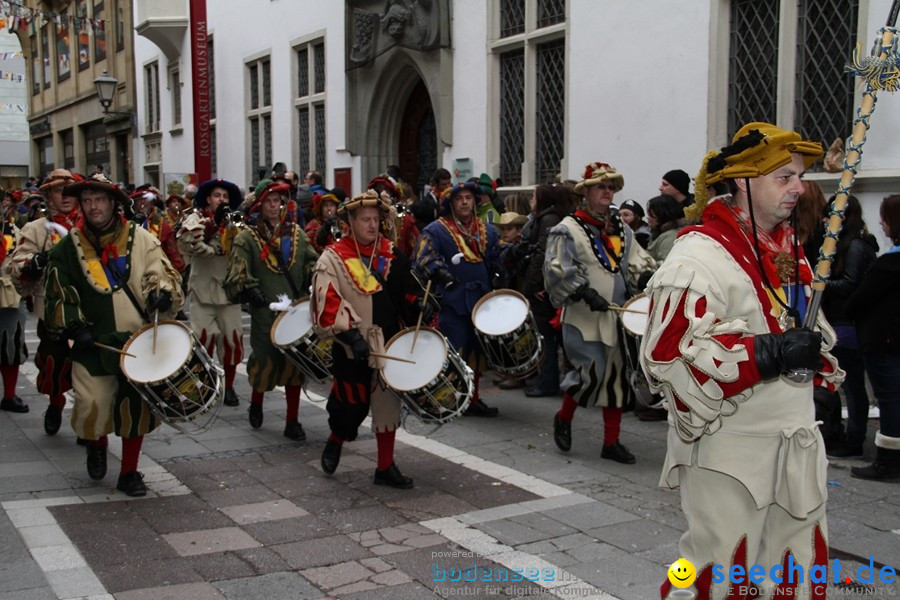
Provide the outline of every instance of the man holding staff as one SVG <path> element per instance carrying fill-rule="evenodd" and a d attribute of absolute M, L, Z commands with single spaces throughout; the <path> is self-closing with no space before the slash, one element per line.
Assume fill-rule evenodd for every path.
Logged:
<path fill-rule="evenodd" d="M 802 190 L 802 173 L 822 155 L 821 145 L 803 140 L 800 135 L 765 123 L 750 123 L 737 132 L 730 147 L 708 153 L 697 177 L 697 200 L 691 220 L 702 219 L 702 224 L 685 229 L 647 288 L 653 304 L 641 350 L 641 364 L 667 400 L 669 415 L 668 450 L 660 485 L 679 489 L 688 528 L 680 540 L 680 555 L 693 563 L 698 573 L 694 586 L 699 600 L 733 597 L 738 591 L 712 582 L 712 565 L 722 565 L 727 573 L 733 566 L 783 565 L 785 578 L 772 580 L 768 569 L 762 587 L 768 594 L 817 597 L 807 582 L 787 581 L 788 564 L 801 565 L 804 572 L 827 564 L 827 536 L 825 520 L 826 464 L 824 444 L 816 423 L 813 398 L 814 384 L 834 389 L 843 376 L 829 352 L 836 335 L 821 315 L 814 331 L 800 326 L 807 308 L 811 271 L 788 220 Z M 815 382 L 797 383 L 787 376 L 802 368 L 816 371 Z M 707 200 L 707 186 L 725 181 L 731 193 Z M 664 599 L 671 588 L 667 580 L 660 590 Z"/>
<path fill-rule="evenodd" d="M 105 478 L 107 435 L 113 432 L 122 437 L 122 463 L 116 488 L 130 496 L 144 496 L 146 488 L 137 467 L 143 436 L 157 427 L 160 422 L 121 371 L 119 348 L 158 311 L 160 318 L 172 318 L 183 304 L 180 276 L 166 257 L 158 240 L 131 221 L 126 221 L 119 211 L 129 200 L 127 195 L 101 175 L 95 175 L 92 179 L 68 185 L 62 193 L 77 197 L 84 217 L 83 224 L 75 227 L 49 252 L 49 263 L 46 272 L 44 321 L 49 332 L 72 341 L 72 380 L 75 396 L 72 425 L 77 435 L 87 441 L 87 471 L 92 480 Z"/>
<path fill-rule="evenodd" d="M 332 475 L 338 467 L 343 442 L 356 439 L 358 428 L 371 408 L 378 453 L 373 483 L 403 489 L 413 488 L 413 480 L 402 474 L 394 463 L 395 432 L 400 424 L 400 401 L 377 381 L 377 370 L 384 367 L 384 344 L 401 330 L 404 323 L 413 323 L 421 311 L 426 322 L 433 316 L 411 274 L 409 260 L 383 234 L 383 221 L 391 217 L 388 195 L 370 190 L 342 203 L 338 210 L 339 216 L 349 222 L 350 234 L 324 249 L 314 269 L 311 312 L 315 330 L 320 337 L 334 337 L 333 354 L 333 384 L 327 403 L 331 432 L 321 458 L 322 470 Z"/>

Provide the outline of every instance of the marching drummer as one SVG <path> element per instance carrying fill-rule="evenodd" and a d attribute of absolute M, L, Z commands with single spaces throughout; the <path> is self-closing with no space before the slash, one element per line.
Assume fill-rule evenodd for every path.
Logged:
<path fill-rule="evenodd" d="M 416 289 L 408 260 L 385 236 L 382 230 L 384 220 L 391 217 L 390 202 L 387 195 L 370 190 L 342 203 L 338 212 L 349 224 L 350 234 L 325 249 L 314 268 L 311 313 L 316 333 L 323 337 L 334 337 L 333 354 L 333 385 L 326 405 L 331 432 L 321 458 L 322 470 L 329 475 L 338 468 L 343 442 L 353 440 L 371 405 L 373 427 L 377 443 L 377 466 L 373 483 L 404 489 L 413 488 L 413 479 L 403 475 L 394 463 L 395 432 L 400 423 L 400 401 L 376 381 L 377 369 L 384 368 L 384 343 L 399 332 L 405 323 L 413 323 L 421 310 L 426 323 L 432 315 L 430 305 L 423 305 L 420 289 Z"/>
<path fill-rule="evenodd" d="M 130 496 L 146 495 L 142 474 L 137 471 L 139 454 L 144 435 L 158 426 L 160 422 L 121 371 L 118 349 L 128 340 L 131 334 L 158 314 L 161 319 L 171 318 L 183 304 L 179 275 L 164 254 L 158 240 L 133 222 L 125 220 L 119 211 L 130 199 L 100 173 L 88 180 L 68 185 L 62 193 L 78 197 L 84 220 L 50 250 L 45 285 L 45 323 L 48 330 L 72 341 L 72 379 L 75 396 L 72 424 L 77 436 L 87 440 L 87 471 L 92 480 L 103 480 L 107 467 L 107 435 L 114 432 L 122 438 L 121 469 L 116 488 Z"/>
<path fill-rule="evenodd" d="M 243 200 L 240 190 L 234 183 L 220 179 L 213 179 L 202 184 L 193 200 L 195 207 L 187 211 L 176 235 L 181 253 L 190 260 L 190 326 L 211 356 L 218 356 L 225 373 L 225 406 L 236 406 L 240 403 L 234 387 L 237 365 L 243 361 L 243 330 L 240 305 L 230 302 L 222 287 L 227 265 L 227 256 L 235 231 L 226 213 L 236 210 Z"/>
<path fill-rule="evenodd" d="M 479 382 L 483 356 L 476 339 L 472 313 L 476 303 L 494 287 L 501 287 L 502 273 L 498 231 L 494 226 L 476 218 L 475 201 L 483 191 L 475 182 L 465 182 L 445 190 L 442 195 L 439 218 L 425 227 L 418 245 L 415 260 L 416 266 L 437 284 L 437 290 L 441 295 L 441 307 L 438 319 L 439 328 L 475 373 L 473 398 L 465 414 L 471 416 L 496 417 L 500 411 L 495 407 L 489 407 L 479 396 Z"/>
<path fill-rule="evenodd" d="M 287 216 L 291 212 L 290 185 L 286 183 L 271 183 L 260 192 L 250 212 L 260 212 L 255 227 L 245 227 L 236 237 L 228 257 L 228 268 L 224 283 L 225 290 L 231 301 L 249 303 L 251 316 L 250 355 L 247 368 L 248 378 L 252 389 L 248 420 L 253 428 L 260 428 L 263 421 L 263 401 L 265 393 L 281 385 L 285 386 L 287 412 L 284 436 L 296 441 L 305 441 L 306 435 L 298 419 L 302 374 L 273 344 L 270 336 L 276 313 L 268 306 L 273 302 L 281 300 L 286 311 L 290 302 L 306 295 L 309 288 L 312 268 L 318 256 L 303 230 Z"/>
<path fill-rule="evenodd" d="M 631 391 L 625 374 L 623 353 L 619 341 L 617 318 L 609 309 L 611 304 L 621 305 L 640 288 L 631 276 L 642 275 L 656 267 L 654 261 L 636 242 L 630 229 L 624 225 L 616 210 L 611 208 L 614 194 L 624 187 L 624 177 L 609 164 L 597 162 L 588 165 L 575 190 L 584 192 L 584 200 L 577 210 L 549 231 L 544 268 L 545 288 L 554 306 L 563 306 L 561 321 L 563 344 L 567 355 L 575 368 L 567 374 L 561 385 L 564 395 L 562 409 L 554 416 L 554 441 L 562 451 L 571 450 L 571 422 L 577 406 L 602 406 L 604 430 L 601 457 L 626 464 L 635 463 L 635 457 L 619 440 L 621 417 Z"/>

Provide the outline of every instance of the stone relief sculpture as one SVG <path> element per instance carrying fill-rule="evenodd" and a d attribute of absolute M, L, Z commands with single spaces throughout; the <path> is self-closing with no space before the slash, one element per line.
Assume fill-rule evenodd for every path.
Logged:
<path fill-rule="evenodd" d="M 349 68 L 359 67 L 369 63 L 395 45 L 426 52 L 442 46 L 441 34 L 442 20 L 447 21 L 447 7 L 442 5 L 440 0 L 388 0 L 383 6 L 383 12 L 379 12 L 378 0 L 348 0 L 348 5 L 353 7 L 348 28 L 348 56 Z"/>

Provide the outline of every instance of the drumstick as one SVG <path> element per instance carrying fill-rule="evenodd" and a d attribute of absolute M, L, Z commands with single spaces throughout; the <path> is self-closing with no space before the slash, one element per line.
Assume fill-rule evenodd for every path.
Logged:
<path fill-rule="evenodd" d="M 620 312 L 624 312 L 640 314 L 647 315 L 649 312 L 631 309 L 610 305 L 608 308 L 613 311 Z"/>
<path fill-rule="evenodd" d="M 93 344 L 95 347 L 116 353 L 122 355 L 130 357 L 136 358 L 136 355 L 127 352 L 95 341 Z"/>
<path fill-rule="evenodd" d="M 416 364 L 416 361 L 404 358 L 389 355 L 378 353 L 370 352 L 370 356 L 378 358 L 388 359 L 411 364 Z"/>
<path fill-rule="evenodd" d="M 158 321 L 159 313 L 158 305 L 155 312 L 153 328 L 152 345 L 152 354 L 155 354 L 156 351 L 157 341 Z M 160 281 L 159 278 L 157 282 L 156 291 L 157 301 L 159 300 L 160 288 Z"/>
<path fill-rule="evenodd" d="M 410 354 L 414 351 L 422 321 L 423 313 L 424 312 L 420 311 L 417 322 L 411 347 Z M 425 293 L 423 299 L 422 307 L 424 308 L 427 304 L 432 283 L 432 279 L 429 279 L 426 285 Z"/>

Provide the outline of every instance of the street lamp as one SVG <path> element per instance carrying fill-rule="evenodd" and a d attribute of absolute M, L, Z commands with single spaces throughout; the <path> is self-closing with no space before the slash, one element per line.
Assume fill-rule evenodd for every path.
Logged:
<path fill-rule="evenodd" d="M 99 99 L 102 106 L 104 114 L 110 114 L 109 108 L 112 103 L 118 81 L 104 70 L 102 75 L 96 78 L 94 82 Z"/>

